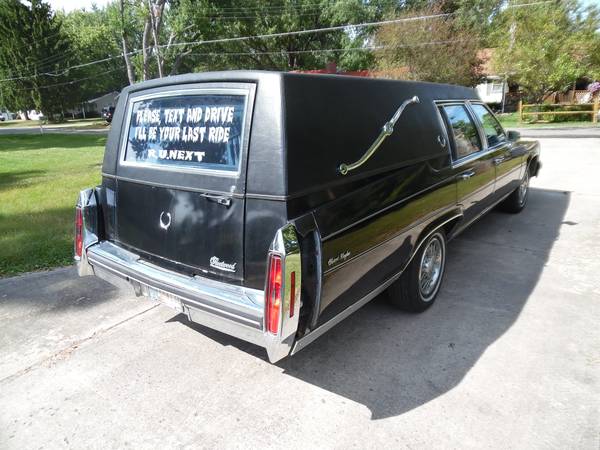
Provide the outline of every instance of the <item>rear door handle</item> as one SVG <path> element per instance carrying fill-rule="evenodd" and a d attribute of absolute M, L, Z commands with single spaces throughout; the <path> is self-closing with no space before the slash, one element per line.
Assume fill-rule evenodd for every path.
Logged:
<path fill-rule="evenodd" d="M 493 159 L 494 164 L 497 165 L 501 164 L 505 159 L 505 157 L 498 157 Z"/>
<path fill-rule="evenodd" d="M 472 169 L 458 175 L 458 178 L 462 180 L 466 180 L 469 179 L 475 175 L 475 171 Z"/>
<path fill-rule="evenodd" d="M 203 197 L 207 198 L 207 200 L 229 207 L 231 203 L 231 197 L 230 197 L 219 195 L 205 193 L 200 195 L 204 196 Z"/>

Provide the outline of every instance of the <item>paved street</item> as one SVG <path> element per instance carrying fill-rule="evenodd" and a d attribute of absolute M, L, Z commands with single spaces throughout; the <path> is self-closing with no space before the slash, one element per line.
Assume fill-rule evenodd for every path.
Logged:
<path fill-rule="evenodd" d="M 62 127 L 44 126 L 42 130 L 38 127 L 20 127 L 0 128 L 0 136 L 4 135 L 21 134 L 33 134 L 33 135 L 42 133 L 65 134 L 86 134 L 99 135 L 108 134 L 109 129 L 107 128 L 100 129 L 72 128 L 61 126 Z"/>
<path fill-rule="evenodd" d="M 165 307 L 132 296 L 93 278 L 77 279 L 72 268 L 0 280 L 0 449 L 46 448 L 190 447 L 205 448 L 577 448 L 598 450 L 600 440 L 600 136 L 555 139 L 556 130 L 542 139 L 542 176 L 534 180 L 527 209 L 518 216 L 492 212 L 450 244 L 446 278 L 436 304 L 426 313 L 416 316 L 397 311 L 378 298 L 297 355 L 271 366 L 262 349 L 188 322 Z"/>

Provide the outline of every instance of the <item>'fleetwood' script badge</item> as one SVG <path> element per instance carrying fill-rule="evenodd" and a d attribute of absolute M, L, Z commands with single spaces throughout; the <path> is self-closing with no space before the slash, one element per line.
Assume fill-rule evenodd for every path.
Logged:
<path fill-rule="evenodd" d="M 220 260 L 217 256 L 214 256 L 210 258 L 210 266 L 217 269 L 229 272 L 235 272 L 237 263 L 227 263 Z"/>
<path fill-rule="evenodd" d="M 330 267 L 336 264 L 344 261 L 349 257 L 351 253 L 349 251 L 345 251 L 334 257 L 328 259 L 328 266 Z"/>

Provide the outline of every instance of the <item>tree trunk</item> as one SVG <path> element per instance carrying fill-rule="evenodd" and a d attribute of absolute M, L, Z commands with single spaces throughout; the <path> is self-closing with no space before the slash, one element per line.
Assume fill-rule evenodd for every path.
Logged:
<path fill-rule="evenodd" d="M 150 16 L 148 16 L 145 23 L 142 39 L 142 45 L 143 67 L 143 71 L 142 75 L 144 80 L 151 79 L 150 70 L 150 60 L 149 55 L 150 51 L 149 46 L 149 42 L 151 31 L 151 21 Z"/>
<path fill-rule="evenodd" d="M 135 83 L 135 74 L 129 57 L 128 50 L 126 42 L 125 33 L 123 33 L 122 40 L 123 55 L 127 70 L 128 79 L 130 84 L 131 85 Z"/>
<path fill-rule="evenodd" d="M 171 69 L 169 76 L 176 75 L 178 71 L 180 65 L 184 57 L 190 54 L 191 53 L 191 49 L 189 49 L 185 51 L 180 53 L 176 58 Z"/>
<path fill-rule="evenodd" d="M 158 0 L 155 5 L 152 0 L 148 0 L 150 19 L 151 19 L 152 31 L 154 43 L 155 51 L 155 56 L 157 60 L 158 72 L 159 77 L 162 78 L 163 76 L 163 62 L 159 46 L 159 36 L 160 28 L 162 20 L 162 16 L 165 4 L 165 0 Z"/>
<path fill-rule="evenodd" d="M 125 24 L 124 13 L 124 0 L 120 0 L 121 29 L 122 44 L 124 61 L 126 65 L 128 78 L 130 85 L 135 83 L 135 74 L 129 55 L 126 38 Z"/>

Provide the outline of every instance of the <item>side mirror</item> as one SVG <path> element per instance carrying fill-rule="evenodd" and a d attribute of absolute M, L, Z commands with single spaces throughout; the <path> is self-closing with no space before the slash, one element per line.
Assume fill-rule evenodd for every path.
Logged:
<path fill-rule="evenodd" d="M 513 142 L 518 140 L 522 137 L 521 136 L 520 132 L 513 130 L 509 130 L 507 134 L 508 140 Z"/>

